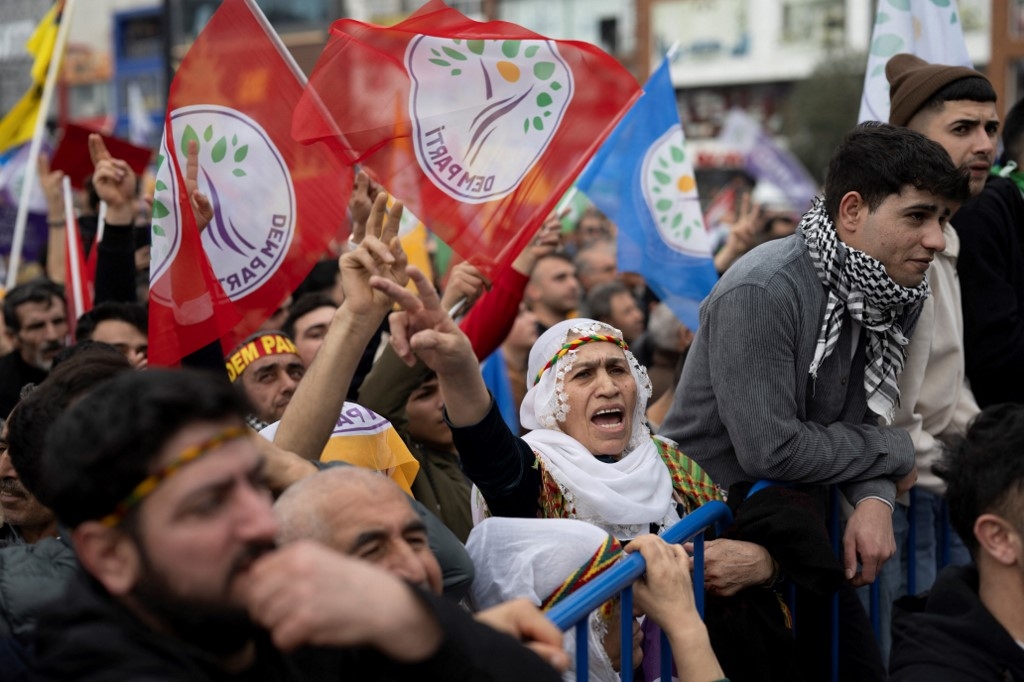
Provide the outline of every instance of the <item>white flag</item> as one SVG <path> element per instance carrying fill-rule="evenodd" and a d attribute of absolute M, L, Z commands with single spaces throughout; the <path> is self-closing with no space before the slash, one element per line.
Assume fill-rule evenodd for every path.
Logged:
<path fill-rule="evenodd" d="M 141 146 L 149 146 L 155 127 L 145 107 L 142 91 L 138 83 L 132 82 L 127 85 L 129 138 L 133 144 Z"/>
<path fill-rule="evenodd" d="M 956 0 L 937 2 L 933 0 L 880 0 L 872 36 L 858 121 L 878 120 L 886 123 L 890 112 L 889 85 L 885 76 L 885 65 L 892 56 L 899 53 L 910 53 L 930 63 L 971 67 L 972 63 L 968 55 Z"/>

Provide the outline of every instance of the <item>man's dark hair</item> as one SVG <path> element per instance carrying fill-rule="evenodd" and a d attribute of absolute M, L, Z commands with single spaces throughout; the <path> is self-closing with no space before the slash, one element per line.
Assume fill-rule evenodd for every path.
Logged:
<path fill-rule="evenodd" d="M 546 260 L 553 259 L 560 260 L 574 267 L 575 269 L 575 264 L 572 258 L 565 253 L 560 251 L 557 251 L 548 253 L 538 257 L 533 266 L 531 273 L 536 270 L 540 263 Z"/>
<path fill-rule="evenodd" d="M 961 78 L 950 83 L 939 89 L 927 100 L 922 105 L 919 110 L 930 109 L 941 109 L 947 101 L 997 102 L 997 95 L 989 80 L 980 74 L 976 77 Z"/>
<path fill-rule="evenodd" d="M 327 293 L 334 288 L 339 271 L 337 259 L 320 260 L 315 264 L 306 277 L 292 293 L 293 299 L 298 299 L 309 293 Z"/>
<path fill-rule="evenodd" d="M 148 314 L 145 306 L 138 303 L 116 302 L 104 302 L 79 317 L 76 325 L 75 332 L 76 340 L 90 340 L 96 328 L 101 322 L 113 320 L 124 322 L 131 325 L 144 335 L 148 333 Z"/>
<path fill-rule="evenodd" d="M 57 297 L 63 304 L 64 300 L 64 289 L 59 285 L 46 278 L 39 278 L 13 288 L 8 292 L 3 301 L 3 308 L 4 322 L 8 330 L 13 333 L 20 331 L 21 325 L 17 312 L 17 308 L 26 303 L 34 303 L 45 304 L 48 309 L 53 299 Z"/>
<path fill-rule="evenodd" d="M 949 448 L 940 464 L 934 470 L 947 484 L 946 497 L 949 505 L 951 523 L 975 558 L 979 546 L 973 531 L 975 521 L 981 514 L 989 512 L 996 513 L 1019 526 L 1024 518 L 1024 435 L 1024 404 L 1002 404 L 986 408 L 971 423 L 966 434 Z"/>
<path fill-rule="evenodd" d="M 618 281 L 612 281 L 595 286 L 587 295 L 583 304 L 581 314 L 586 317 L 602 321 L 609 321 L 612 316 L 612 298 L 623 293 L 632 295 L 629 289 L 622 283 Z"/>
<path fill-rule="evenodd" d="M 290 339 L 296 340 L 295 329 L 295 325 L 298 319 L 315 310 L 324 307 L 329 307 L 333 309 L 337 309 L 337 304 L 328 295 L 321 292 L 311 292 L 303 295 L 296 300 L 289 309 L 288 314 L 282 326 L 282 330 Z"/>
<path fill-rule="evenodd" d="M 1004 121 L 1002 138 L 1004 146 L 1003 165 L 1010 161 L 1014 161 L 1020 166 L 1024 166 L 1024 97 L 1011 108 Z"/>
<path fill-rule="evenodd" d="M 97 387 L 60 416 L 45 439 L 46 480 L 42 487 L 40 501 L 54 511 L 60 521 L 71 527 L 108 515 L 136 486 L 156 469 L 156 458 L 166 444 L 185 427 L 198 422 L 236 419 L 241 424 L 249 409 L 241 395 L 225 382 L 212 375 L 195 371 L 149 370 L 142 372 L 125 372 Z"/>
<path fill-rule="evenodd" d="M 43 455 L 47 433 L 56 419 L 75 399 L 96 385 L 122 372 L 131 371 L 132 367 L 125 357 L 111 346 L 97 343 L 90 345 L 54 367 L 49 376 L 16 405 L 8 420 L 8 451 L 14 467 L 26 489 L 42 501 L 40 494 L 46 478 L 45 463 Z"/>
<path fill-rule="evenodd" d="M 824 192 L 825 208 L 833 221 L 837 220 L 841 199 L 850 191 L 858 192 L 873 213 L 890 196 L 899 194 L 906 185 L 962 204 L 970 198 L 969 177 L 967 171 L 956 168 L 947 152 L 941 145 L 910 129 L 877 122 L 868 122 L 859 125 L 846 135 L 835 151 L 829 163 Z"/>

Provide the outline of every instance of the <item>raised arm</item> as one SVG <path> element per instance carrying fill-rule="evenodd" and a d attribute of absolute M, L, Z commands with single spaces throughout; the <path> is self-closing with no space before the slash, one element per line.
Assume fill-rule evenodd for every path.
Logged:
<path fill-rule="evenodd" d="M 458 327 L 441 305 L 441 300 L 426 276 L 415 267 L 409 266 L 408 273 L 417 287 L 418 296 L 384 278 L 376 277 L 371 279 L 372 286 L 392 299 L 402 307 L 402 311 L 391 315 L 392 345 L 398 356 L 411 366 L 419 359 L 436 372 L 450 422 L 455 426 L 466 426 L 476 424 L 484 418 L 490 409 L 491 399 L 482 377 L 469 339 Z"/>
<path fill-rule="evenodd" d="M 298 387 L 282 419 L 274 439 L 275 444 L 308 459 L 318 460 L 336 423 L 362 352 L 390 309 L 391 298 L 370 286 L 372 276 L 402 288 L 407 280 L 405 271 L 406 259 L 397 236 L 403 206 L 397 202 L 391 211 L 386 208 L 387 194 L 381 193 L 375 200 L 367 226 L 367 235 L 356 249 L 342 256 L 339 262 L 346 299 L 335 313 L 321 347 Z"/>

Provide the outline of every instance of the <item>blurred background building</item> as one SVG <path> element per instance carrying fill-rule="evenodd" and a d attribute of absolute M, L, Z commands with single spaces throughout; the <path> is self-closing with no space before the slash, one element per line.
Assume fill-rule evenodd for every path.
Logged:
<path fill-rule="evenodd" d="M 553 37 L 577 39 L 597 44 L 620 60 L 643 81 L 671 45 L 678 45 L 672 71 L 686 134 L 697 150 L 698 165 L 707 170 L 734 164 L 733 153 L 714 142 L 726 110 L 740 106 L 796 153 L 814 174 L 820 173 L 818 158 L 830 125 L 841 133 L 855 123 L 877 0 L 449 0 L 449 4 L 475 19 L 504 19 Z M 51 116 L 57 121 L 76 121 L 126 137 L 133 89 L 154 123 L 153 144 L 162 124 L 167 87 L 173 70 L 219 3 L 215 0 L 78 0 L 58 98 Z M 969 53 L 976 66 L 994 79 L 1004 111 L 1024 93 L 1024 0 L 958 0 Z M 377 23 L 395 23 L 416 9 L 422 0 L 257 0 L 303 69 L 310 71 L 325 42 L 331 21 L 346 16 Z M 4 0 L 0 5 L 0 112 L 6 111 L 25 90 L 29 60 L 23 50 L 24 42 L 52 0 Z"/>

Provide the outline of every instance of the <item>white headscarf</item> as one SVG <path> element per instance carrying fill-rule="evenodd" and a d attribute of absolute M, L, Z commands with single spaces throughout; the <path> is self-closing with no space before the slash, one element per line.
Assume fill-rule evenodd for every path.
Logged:
<path fill-rule="evenodd" d="M 617 462 L 609 463 L 601 462 L 579 442 L 560 431 L 570 409 L 564 387 L 565 374 L 571 370 L 577 351 L 570 350 L 543 373 L 537 382 L 537 376 L 569 340 L 592 335 L 609 335 L 621 340 L 622 332 L 609 325 L 591 319 L 580 318 L 561 322 L 548 329 L 536 342 L 530 352 L 527 379 L 528 390 L 520 410 L 521 424 L 532 431 L 523 438 L 531 446 L 576 512 L 575 517 L 598 526 L 618 539 L 629 539 L 649 531 L 652 523 L 664 527 L 678 520 L 669 471 L 659 456 L 646 425 L 645 410 L 652 389 L 647 373 L 628 349 L 622 349 L 637 387 L 637 399 L 633 414 L 632 433 L 627 450 Z"/>
<path fill-rule="evenodd" d="M 566 519 L 529 519 L 494 517 L 484 521 L 473 529 L 467 541 L 466 548 L 475 567 L 475 575 L 470 594 L 474 608 L 482 610 L 515 598 L 526 598 L 539 606 L 567 580 L 579 567 L 587 563 L 609 536 L 604 531 L 584 522 Z M 601 682 L 618 682 L 620 678 L 614 670 L 603 645 L 607 625 L 598 610 L 590 614 L 588 635 L 589 678 Z M 565 636 L 564 641 L 573 667 L 562 676 L 564 680 L 575 681 L 575 630 L 571 629 Z"/>

